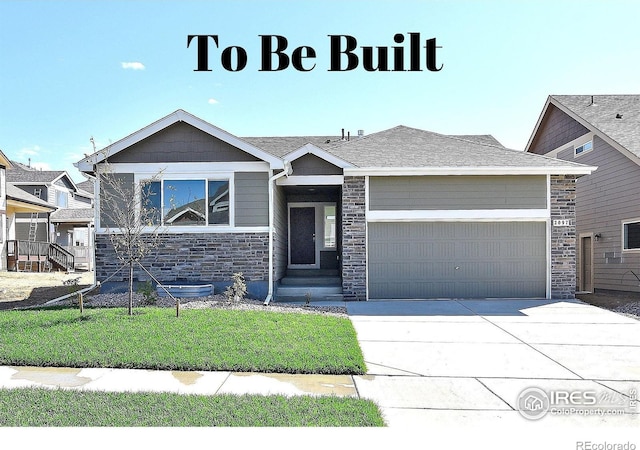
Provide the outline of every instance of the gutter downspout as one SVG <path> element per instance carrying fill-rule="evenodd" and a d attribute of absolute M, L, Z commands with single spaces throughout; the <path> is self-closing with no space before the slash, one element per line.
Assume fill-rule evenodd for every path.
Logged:
<path fill-rule="evenodd" d="M 268 271 L 269 269 L 268 284 L 268 294 L 264 301 L 264 305 L 268 305 L 272 299 L 273 295 L 273 250 L 274 228 L 274 186 L 276 180 L 282 177 L 291 175 L 293 171 L 290 162 L 285 160 L 284 163 L 284 170 L 281 172 L 269 178 L 268 186 L 269 218 L 269 264 Z"/>

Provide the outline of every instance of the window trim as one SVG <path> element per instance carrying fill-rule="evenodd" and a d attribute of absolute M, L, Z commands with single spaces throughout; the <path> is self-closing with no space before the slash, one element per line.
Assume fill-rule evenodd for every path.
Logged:
<path fill-rule="evenodd" d="M 637 223 L 640 224 L 640 216 L 639 218 L 627 219 L 621 221 L 621 248 L 623 253 L 640 253 L 640 247 L 636 248 L 625 248 L 625 225 Z"/>
<path fill-rule="evenodd" d="M 574 158 L 576 158 L 588 153 L 590 153 L 594 148 L 593 138 L 584 142 L 579 145 L 574 145 Z M 584 147 L 589 144 L 590 144 L 590 148 L 586 150 L 585 151 Z M 581 148 L 583 148 L 580 152 L 577 150 Z"/>
<path fill-rule="evenodd" d="M 234 180 L 232 174 L 218 174 L 220 173 L 209 176 L 181 176 L 169 174 L 165 177 L 158 178 L 134 177 L 136 189 L 136 195 L 142 196 L 142 182 L 160 182 L 160 213 L 161 223 L 153 226 L 159 226 L 163 228 L 183 230 L 192 228 L 199 229 L 213 229 L 235 227 L 234 194 L 233 190 Z M 204 181 L 204 189 L 205 215 L 204 224 L 177 225 L 165 224 L 165 218 L 164 205 L 165 195 L 164 191 L 165 181 Z M 228 223 L 222 224 L 209 224 L 208 200 L 209 196 L 209 181 L 225 181 L 229 183 L 229 219 Z M 142 198 L 139 196 L 139 204 L 142 205 Z"/>

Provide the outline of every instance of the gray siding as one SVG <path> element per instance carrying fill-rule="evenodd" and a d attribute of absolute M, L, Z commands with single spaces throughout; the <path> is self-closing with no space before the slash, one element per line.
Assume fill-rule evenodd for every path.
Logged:
<path fill-rule="evenodd" d="M 115 211 L 124 212 L 123 208 L 126 203 L 125 199 L 134 197 L 134 173 L 117 173 L 115 174 L 101 175 L 100 184 L 100 226 L 104 228 L 109 227 L 113 228 L 123 224 L 118 222 L 115 218 Z"/>
<path fill-rule="evenodd" d="M 285 276 L 288 263 L 288 220 L 287 201 L 283 186 L 275 186 L 274 191 L 274 281 L 279 280 Z"/>
<path fill-rule="evenodd" d="M 307 154 L 292 162 L 293 175 L 342 175 L 343 173 L 342 169 L 312 154 Z"/>
<path fill-rule="evenodd" d="M 131 163 L 209 162 L 260 161 L 257 158 L 186 123 L 178 122 L 127 148 L 108 159 L 112 163 Z"/>
<path fill-rule="evenodd" d="M 629 271 L 631 270 L 640 275 L 640 254 L 631 252 L 622 253 L 622 221 L 640 217 L 640 167 L 624 155 L 596 136 L 593 150 L 574 159 L 572 148 L 560 152 L 558 158 L 599 167 L 596 171 L 577 180 L 576 217 L 578 237 L 581 233 L 599 233 L 603 236 L 597 241 L 593 240 L 594 289 L 640 291 L 639 283 Z M 579 278 L 582 269 L 578 267 L 577 273 Z M 579 265 L 582 258 L 580 253 L 577 260 Z M 581 287 L 581 279 L 577 284 Z"/>
<path fill-rule="evenodd" d="M 48 198 L 48 190 L 46 186 L 44 185 L 19 185 L 15 186 L 26 192 L 32 195 L 35 195 L 35 191 L 38 189 L 42 190 L 41 191 L 40 195 L 36 197 L 38 197 L 43 200 L 47 202 L 49 201 Z"/>
<path fill-rule="evenodd" d="M 440 210 L 463 209 L 506 209 L 529 208 L 546 208 L 547 198 L 546 176 L 421 176 L 417 177 L 370 177 L 370 210 Z"/>
<path fill-rule="evenodd" d="M 588 129 L 553 105 L 549 105 L 547 111 L 540 124 L 537 134 L 530 147 L 528 152 L 539 154 L 545 154 L 589 132 Z"/>
<path fill-rule="evenodd" d="M 62 177 L 55 182 L 54 185 L 66 188 L 72 190 L 74 189 L 72 184 L 66 177 Z"/>
<path fill-rule="evenodd" d="M 15 240 L 29 240 L 29 233 L 31 221 L 31 215 L 28 213 L 15 213 Z M 48 233 L 48 225 L 47 214 L 43 213 L 38 215 L 36 233 L 36 241 L 45 242 L 49 242 Z"/>
<path fill-rule="evenodd" d="M 268 202 L 268 173 L 264 172 L 237 172 L 235 175 L 235 226 L 268 226 L 269 215 Z"/>
<path fill-rule="evenodd" d="M 546 297 L 546 224 L 542 222 L 455 223 L 427 222 L 423 223 L 370 223 L 368 229 L 369 251 L 369 297 L 373 299 L 414 298 L 475 298 Z"/>

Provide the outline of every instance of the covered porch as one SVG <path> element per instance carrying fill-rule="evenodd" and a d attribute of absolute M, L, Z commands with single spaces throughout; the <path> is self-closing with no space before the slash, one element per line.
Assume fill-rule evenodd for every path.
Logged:
<path fill-rule="evenodd" d="M 308 185 L 288 185 L 285 179 L 283 184 L 276 187 L 278 201 L 276 243 L 276 262 L 275 267 L 276 279 L 275 302 L 287 302 L 342 301 L 341 252 L 341 185 L 312 184 Z"/>

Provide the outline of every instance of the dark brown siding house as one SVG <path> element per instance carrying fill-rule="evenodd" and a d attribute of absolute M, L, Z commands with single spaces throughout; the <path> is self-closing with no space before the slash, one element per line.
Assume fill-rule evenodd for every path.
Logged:
<path fill-rule="evenodd" d="M 576 191 L 577 277 L 578 290 L 592 293 L 594 289 L 630 291 L 640 292 L 640 95 L 553 95 L 548 97 L 526 148 L 528 153 L 550 156 L 569 162 L 575 162 L 598 167 L 596 171 L 577 180 Z"/>
<path fill-rule="evenodd" d="M 595 167 L 505 148 L 490 136 L 450 136 L 402 126 L 367 135 L 264 137 L 240 138 L 180 109 L 77 163 L 78 169 L 97 180 L 94 192 L 100 193 L 101 173 L 107 169 L 117 175 L 131 195 L 145 196 L 146 189 L 154 192 L 153 201 L 161 213 L 154 220 L 161 244 L 142 262 L 161 283 L 212 283 L 217 290 L 230 282 L 234 272 L 243 272 L 251 295 L 269 302 L 310 295 L 317 298 L 353 300 L 436 298 L 573 298 L 575 293 L 575 221 L 574 200 L 576 179 L 593 171 Z M 120 232 L 108 219 L 108 205 L 99 205 L 96 227 L 96 275 L 103 281 L 120 267 L 108 235 Z M 150 278 L 141 269 L 135 273 L 139 282 Z"/>

